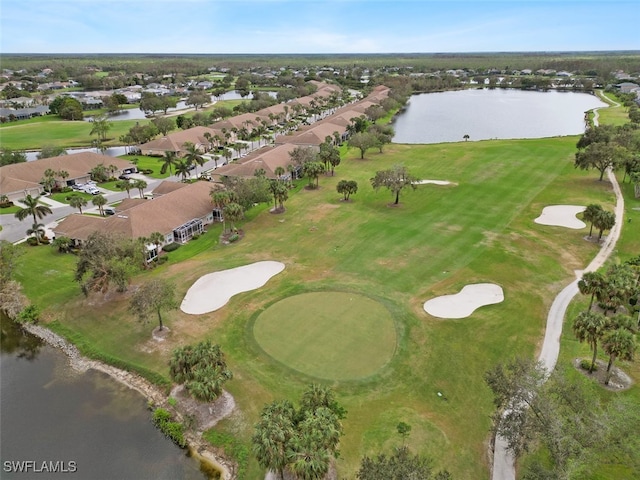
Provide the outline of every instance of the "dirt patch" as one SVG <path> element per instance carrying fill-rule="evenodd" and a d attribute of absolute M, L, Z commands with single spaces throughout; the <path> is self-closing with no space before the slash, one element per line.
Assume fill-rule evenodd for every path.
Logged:
<path fill-rule="evenodd" d="M 234 399 L 226 390 L 219 398 L 212 402 L 201 402 L 191 397 L 183 385 L 178 385 L 172 389 L 170 397 L 176 399 L 178 408 L 184 416 L 190 416 L 196 423 L 192 426 L 196 431 L 201 433 L 213 427 L 221 420 L 228 416 L 235 409 L 235 403 Z"/>
<path fill-rule="evenodd" d="M 237 229 L 231 230 L 220 235 L 219 239 L 220 243 L 227 245 L 227 244 L 234 243 L 238 242 L 244 238 L 244 231 L 241 229 Z M 230 240 L 235 237 L 235 240 L 232 241 Z"/>
<path fill-rule="evenodd" d="M 602 387 L 612 391 L 621 391 L 629 389 L 633 383 L 632 379 L 627 374 L 617 367 L 615 365 L 612 367 L 610 380 L 608 385 L 605 385 L 607 363 L 601 360 L 596 360 L 597 369 L 592 373 L 589 372 L 581 367 L 581 361 L 586 360 L 590 365 L 591 359 L 587 359 L 575 358 L 572 365 L 582 374 L 586 377 L 595 381 Z"/>

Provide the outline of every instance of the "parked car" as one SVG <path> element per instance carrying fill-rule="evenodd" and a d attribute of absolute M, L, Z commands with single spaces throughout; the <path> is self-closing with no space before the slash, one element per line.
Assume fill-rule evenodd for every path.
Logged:
<path fill-rule="evenodd" d="M 121 180 L 128 180 L 131 178 L 127 175 L 123 174 L 118 177 Z"/>
<path fill-rule="evenodd" d="M 92 185 L 88 185 L 90 186 L 86 186 L 84 190 L 85 192 L 92 195 L 96 195 L 101 193 L 99 189 Z"/>
<path fill-rule="evenodd" d="M 103 212 L 104 210 L 105 215 L 115 215 L 115 208 L 113 207 L 104 207 Z"/>
<path fill-rule="evenodd" d="M 71 187 L 73 190 L 80 191 L 84 189 L 85 185 L 81 183 L 76 183 L 72 185 L 71 186 Z"/>

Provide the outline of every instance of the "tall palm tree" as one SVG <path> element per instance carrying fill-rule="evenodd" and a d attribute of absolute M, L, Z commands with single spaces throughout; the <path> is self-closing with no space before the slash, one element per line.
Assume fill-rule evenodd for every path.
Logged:
<path fill-rule="evenodd" d="M 256 425 L 252 440 L 253 452 L 261 466 L 277 473 L 280 479 L 284 480 L 284 471 L 288 463 L 287 454 L 288 445 L 295 433 L 295 409 L 292 403 L 286 399 L 269 404 L 264 407 L 259 421 Z"/>
<path fill-rule="evenodd" d="M 159 254 L 160 250 L 160 245 L 165 241 L 165 237 L 162 233 L 155 231 L 157 232 L 152 232 L 148 238 L 149 242 L 153 243 L 156 247 L 157 254 Z"/>
<path fill-rule="evenodd" d="M 158 161 L 162 162 L 160 173 L 165 174 L 168 168 L 170 174 L 172 174 L 172 168 L 177 162 L 177 156 L 176 152 L 172 151 L 165 151 L 165 155 L 158 160 Z"/>
<path fill-rule="evenodd" d="M 33 224 L 38 223 L 38 219 L 43 219 L 47 214 L 52 214 L 52 210 L 47 206 L 38 204 L 41 196 L 32 197 L 31 195 L 27 195 L 21 202 L 26 206 L 19 209 L 14 215 L 20 222 L 29 216 L 33 216 Z"/>
<path fill-rule="evenodd" d="M 218 209 L 222 216 L 223 226 L 223 233 L 226 232 L 226 222 L 224 212 L 224 207 L 232 201 L 233 201 L 235 195 L 233 192 L 225 190 L 211 190 L 210 195 L 213 203 L 216 209 Z"/>
<path fill-rule="evenodd" d="M 40 245 L 42 237 L 45 235 L 44 225 L 40 223 L 34 223 L 31 228 L 26 231 L 27 235 L 33 235 L 36 240 L 36 243 Z"/>
<path fill-rule="evenodd" d="M 601 205 L 597 204 L 591 204 L 586 207 L 583 213 L 583 219 L 586 221 L 591 223 L 589 237 L 591 237 L 594 224 L 594 222 L 598 216 L 603 210 Z"/>
<path fill-rule="evenodd" d="M 100 215 L 104 217 L 104 207 L 107 203 L 107 199 L 102 195 L 97 195 L 92 198 L 92 203 L 93 205 L 98 207 Z"/>
<path fill-rule="evenodd" d="M 610 380 L 612 367 L 616 359 L 632 360 L 636 347 L 636 340 L 634 334 L 624 328 L 618 328 L 607 333 L 603 338 L 603 349 L 609 356 L 609 360 L 607 368 L 607 373 L 605 381 L 605 385 L 608 385 Z"/>
<path fill-rule="evenodd" d="M 206 162 L 205 158 L 201 155 L 199 150 L 193 143 L 189 142 L 185 142 L 184 146 L 187 152 L 184 158 L 187 162 L 189 166 L 194 164 L 196 167 L 195 175 L 198 176 L 197 169 L 197 165 L 202 167 Z"/>
<path fill-rule="evenodd" d="M 77 194 L 69 196 L 69 205 L 74 208 L 78 208 L 81 215 L 83 213 L 82 208 L 82 207 L 87 205 L 87 200 L 83 197 Z"/>
<path fill-rule="evenodd" d="M 175 170 L 176 174 L 181 176 L 183 181 L 187 179 L 189 177 L 190 171 L 190 167 L 189 163 L 185 160 L 179 160 L 175 166 Z"/>
<path fill-rule="evenodd" d="M 605 283 L 605 278 L 600 272 L 587 272 L 583 274 L 582 279 L 578 283 L 579 291 L 584 295 L 591 295 L 589 306 L 587 311 L 591 311 L 594 299 L 595 298 L 601 298 L 604 291 Z"/>
<path fill-rule="evenodd" d="M 139 179 L 138 179 L 134 181 L 133 186 L 134 188 L 138 189 L 140 195 L 140 199 L 144 197 L 144 190 L 148 185 L 146 181 Z"/>
<path fill-rule="evenodd" d="M 130 191 L 133 186 L 133 185 L 130 181 L 125 179 L 126 180 L 121 180 L 117 181 L 115 185 L 119 190 L 126 191 L 129 199 L 130 197 Z"/>
<path fill-rule="evenodd" d="M 244 218 L 244 211 L 243 207 L 239 204 L 234 202 L 231 202 L 224 206 L 223 210 L 223 214 L 224 218 L 228 220 L 231 224 L 231 228 L 234 232 L 236 229 L 235 223 Z"/>
<path fill-rule="evenodd" d="M 580 342 L 588 342 L 593 352 L 593 354 L 591 365 L 589 369 L 589 373 L 592 373 L 594 369 L 597 355 L 597 350 L 598 342 L 605 332 L 607 325 L 607 318 L 599 312 L 586 311 L 588 312 L 581 312 L 574 321 L 573 330 L 576 337 Z"/>

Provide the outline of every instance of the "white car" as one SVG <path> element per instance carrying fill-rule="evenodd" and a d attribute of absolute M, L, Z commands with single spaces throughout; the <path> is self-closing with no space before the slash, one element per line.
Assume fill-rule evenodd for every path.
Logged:
<path fill-rule="evenodd" d="M 84 188 L 84 192 L 89 193 L 87 194 L 95 195 L 100 194 L 100 190 L 99 189 L 92 185 L 88 185 Z"/>

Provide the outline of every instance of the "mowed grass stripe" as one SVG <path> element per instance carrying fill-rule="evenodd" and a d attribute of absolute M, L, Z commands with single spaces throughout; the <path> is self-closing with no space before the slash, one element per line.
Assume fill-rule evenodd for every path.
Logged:
<path fill-rule="evenodd" d="M 271 306 L 259 316 L 254 325 L 254 335 L 259 345 L 271 356 L 291 368 L 307 375 L 329 380 L 353 380 L 371 376 L 389 362 L 395 351 L 396 343 L 396 333 L 390 313 L 379 303 L 365 296 L 342 292 L 313 292 L 290 297 L 280 301 Z"/>

